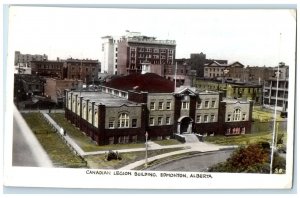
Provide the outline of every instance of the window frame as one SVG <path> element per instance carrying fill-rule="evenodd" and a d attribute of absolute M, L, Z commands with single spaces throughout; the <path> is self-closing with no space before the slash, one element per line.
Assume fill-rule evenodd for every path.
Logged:
<path fill-rule="evenodd" d="M 130 119 L 128 113 L 120 113 L 118 117 L 118 128 L 129 128 L 129 121 Z"/>

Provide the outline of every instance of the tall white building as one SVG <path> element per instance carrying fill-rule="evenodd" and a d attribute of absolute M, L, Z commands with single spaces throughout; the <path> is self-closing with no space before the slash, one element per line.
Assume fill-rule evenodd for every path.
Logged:
<path fill-rule="evenodd" d="M 103 37 L 101 37 L 102 41 L 102 47 L 101 54 L 102 52 L 101 65 L 101 73 L 105 73 L 113 75 L 113 74 L 117 74 L 117 67 L 118 47 L 118 43 L 119 37 L 107 36 Z"/>
<path fill-rule="evenodd" d="M 121 39 L 122 38 L 130 38 L 138 36 L 142 36 L 140 32 L 133 32 L 126 30 L 125 34 L 122 36 L 107 36 L 101 37 L 102 41 L 101 60 L 101 73 L 105 73 L 113 75 L 119 74 L 117 72 L 118 66 L 117 61 L 118 63 L 118 43 Z"/>

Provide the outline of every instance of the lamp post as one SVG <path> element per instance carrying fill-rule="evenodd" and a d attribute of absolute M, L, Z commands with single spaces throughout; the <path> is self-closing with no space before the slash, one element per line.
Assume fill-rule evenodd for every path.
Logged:
<path fill-rule="evenodd" d="M 225 79 L 226 75 L 229 71 L 229 69 L 225 68 L 223 71 L 222 85 L 223 84 L 225 83 L 225 87 L 226 91 L 225 98 L 227 95 L 227 84 L 225 82 L 227 81 Z"/>
<path fill-rule="evenodd" d="M 147 141 L 148 137 L 148 133 L 146 130 L 145 137 L 146 140 L 145 145 L 145 165 L 144 165 L 147 169 L 148 163 L 148 158 L 147 154 L 148 150 L 148 142 Z"/>

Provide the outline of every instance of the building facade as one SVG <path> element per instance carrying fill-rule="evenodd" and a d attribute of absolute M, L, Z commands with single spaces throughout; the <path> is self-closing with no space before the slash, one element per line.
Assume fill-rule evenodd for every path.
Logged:
<path fill-rule="evenodd" d="M 15 51 L 15 56 L 14 65 L 17 66 L 20 64 L 27 65 L 25 66 L 30 66 L 30 62 L 33 61 L 39 61 L 48 60 L 48 56 L 45 54 L 41 55 L 37 54 L 33 55 L 29 54 L 21 54 L 20 51 Z"/>
<path fill-rule="evenodd" d="M 63 79 L 65 75 L 65 71 L 63 66 L 63 62 L 59 60 L 54 61 L 54 60 L 44 60 L 40 61 L 32 61 L 30 62 L 31 66 L 31 70 L 32 74 L 40 76 L 52 78 Z"/>
<path fill-rule="evenodd" d="M 80 80 L 84 82 L 85 83 L 90 84 L 98 80 L 98 72 L 100 69 L 100 62 L 99 64 L 98 60 L 86 59 L 76 59 L 70 58 L 66 60 L 64 60 L 64 67 L 66 70 L 66 74 L 65 78 L 70 79 L 76 80 Z"/>
<path fill-rule="evenodd" d="M 199 92 L 195 88 L 187 87 L 181 87 L 174 89 L 174 83 L 159 76 L 154 74 L 145 74 L 137 76 L 126 76 L 123 78 L 138 78 L 134 81 L 139 83 L 128 85 L 126 89 L 118 89 L 117 85 L 123 82 L 121 77 L 115 80 L 120 82 L 116 82 L 100 87 L 100 92 L 82 92 L 66 90 L 65 116 L 69 120 L 100 145 L 121 143 L 138 142 L 145 141 L 145 133 L 148 133 L 150 139 L 166 139 L 173 138 L 180 135 L 195 133 L 201 135 L 235 135 L 247 133 L 251 132 L 252 102 L 235 100 L 226 101 L 221 99 L 219 92 Z M 149 90 L 148 87 L 138 81 L 139 77 L 151 79 L 148 83 L 154 86 Z M 155 81 L 164 81 L 167 85 L 161 88 Z"/>
<path fill-rule="evenodd" d="M 150 37 L 141 35 L 137 33 L 137 34 L 127 36 L 123 36 L 120 40 L 118 44 L 117 74 L 125 75 L 135 73 L 142 73 L 142 67 L 143 63 L 148 62 L 152 65 L 174 65 L 174 62 L 176 50 L 176 42 L 173 40 L 158 40 L 154 37 Z"/>
<path fill-rule="evenodd" d="M 46 78 L 44 89 L 44 96 L 50 99 L 57 104 L 62 104 L 63 102 L 64 94 L 64 90 L 66 89 L 75 90 L 73 89 L 80 90 L 78 89 L 82 88 L 82 82 L 81 80 L 65 79 L 64 80 L 51 78 Z"/>
<path fill-rule="evenodd" d="M 248 83 L 243 83 L 229 82 L 225 80 L 224 82 L 216 80 L 197 80 L 196 84 L 195 82 L 197 88 L 202 91 L 208 90 L 211 91 L 220 91 L 224 92 L 224 97 L 232 99 L 248 100 L 252 100 L 255 104 L 262 104 L 263 90 L 263 85 Z"/>
<path fill-rule="evenodd" d="M 111 74 L 109 75 L 117 74 L 117 70 L 118 66 L 117 67 L 118 49 L 118 40 L 121 38 L 117 37 L 110 36 L 106 36 L 101 38 L 102 40 L 102 46 L 101 53 L 102 57 L 101 62 L 101 72 L 104 73 Z"/>

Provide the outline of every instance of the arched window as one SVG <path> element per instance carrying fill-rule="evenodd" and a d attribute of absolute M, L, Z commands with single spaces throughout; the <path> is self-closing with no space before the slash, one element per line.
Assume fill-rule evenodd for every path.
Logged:
<path fill-rule="evenodd" d="M 80 115 L 80 110 L 81 106 L 80 108 L 80 102 L 78 102 L 77 105 L 77 115 Z"/>
<path fill-rule="evenodd" d="M 127 113 L 122 113 L 119 115 L 118 124 L 118 128 L 128 128 L 129 126 L 129 117 Z"/>
<path fill-rule="evenodd" d="M 241 110 L 239 109 L 235 109 L 233 115 L 233 121 L 240 121 L 241 119 Z"/>
<path fill-rule="evenodd" d="M 97 127 L 98 127 L 98 114 L 97 109 L 95 109 L 94 116 L 94 126 Z"/>
<path fill-rule="evenodd" d="M 82 112 L 83 110 L 82 115 L 83 119 L 86 119 L 86 106 L 87 105 L 83 104 L 83 107 Z"/>
<path fill-rule="evenodd" d="M 89 108 L 88 113 L 88 121 L 91 125 L 92 123 L 92 110 L 93 109 Z"/>

